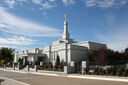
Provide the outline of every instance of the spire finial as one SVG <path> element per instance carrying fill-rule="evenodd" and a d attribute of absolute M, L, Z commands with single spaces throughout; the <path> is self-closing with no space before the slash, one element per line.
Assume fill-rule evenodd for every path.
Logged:
<path fill-rule="evenodd" d="M 67 14 L 65 12 L 64 19 L 65 17 L 65 21 L 67 21 Z"/>

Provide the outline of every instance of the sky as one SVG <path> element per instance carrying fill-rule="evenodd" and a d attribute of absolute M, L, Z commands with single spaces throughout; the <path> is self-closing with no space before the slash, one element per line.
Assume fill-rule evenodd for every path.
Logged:
<path fill-rule="evenodd" d="M 35 48 L 42 48 L 48 45 L 52 45 L 52 42 L 61 39 L 61 38 L 63 31 L 64 16 L 65 12 L 68 16 L 67 18 L 69 25 L 69 31 L 72 39 L 79 42 L 84 41 L 90 41 L 107 44 L 107 47 L 114 50 L 121 51 L 128 47 L 128 0 L 0 0 L 0 47 L 8 47 L 15 48 L 17 52 L 18 51 Z"/>

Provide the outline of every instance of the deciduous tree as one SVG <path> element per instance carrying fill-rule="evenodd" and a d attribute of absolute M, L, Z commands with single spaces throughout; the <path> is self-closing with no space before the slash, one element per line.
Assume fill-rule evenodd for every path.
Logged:
<path fill-rule="evenodd" d="M 14 57 L 14 49 L 10 48 L 1 48 L 0 51 L 0 61 L 3 60 L 6 62 L 4 63 L 12 62 Z M 1 61 L 0 63 L 1 65 Z"/>

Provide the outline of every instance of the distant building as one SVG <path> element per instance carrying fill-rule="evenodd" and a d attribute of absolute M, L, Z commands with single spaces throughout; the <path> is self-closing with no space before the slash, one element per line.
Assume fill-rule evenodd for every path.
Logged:
<path fill-rule="evenodd" d="M 106 45 L 106 44 L 97 43 L 88 41 L 84 42 L 75 42 L 72 38 L 71 40 L 70 35 L 68 31 L 68 23 L 65 17 L 64 26 L 64 31 L 61 39 L 54 42 L 53 43 L 51 46 L 49 46 L 42 48 L 35 48 L 31 50 L 25 50 L 20 52 L 16 52 L 15 55 L 14 62 L 17 63 L 19 58 L 22 58 L 25 65 L 26 62 L 32 63 L 36 62 L 40 63 L 41 62 L 46 64 L 47 63 L 53 63 L 51 64 L 55 65 L 55 62 L 58 55 L 60 59 L 60 60 L 63 64 L 67 64 L 71 62 L 72 61 L 76 62 L 83 61 L 87 59 L 87 53 L 92 50 L 97 50 L 103 48 L 107 48 Z"/>

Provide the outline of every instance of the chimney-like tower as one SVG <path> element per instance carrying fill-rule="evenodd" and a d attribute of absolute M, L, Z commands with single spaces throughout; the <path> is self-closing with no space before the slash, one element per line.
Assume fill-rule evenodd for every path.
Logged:
<path fill-rule="evenodd" d="M 67 14 L 65 14 L 64 17 L 65 18 L 64 23 L 64 30 L 62 38 L 62 40 L 69 40 L 70 39 L 70 35 L 68 31 L 68 25 L 67 18 Z"/>

